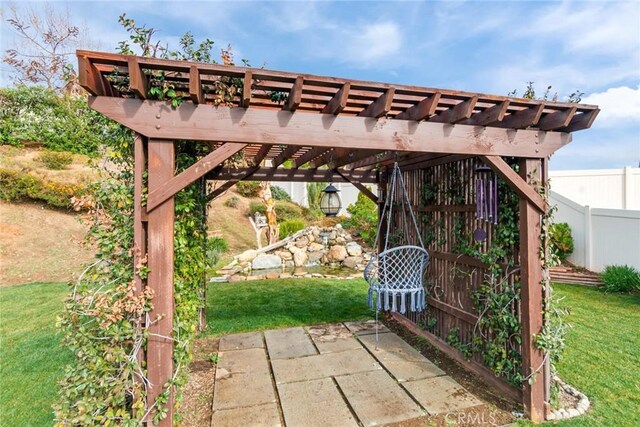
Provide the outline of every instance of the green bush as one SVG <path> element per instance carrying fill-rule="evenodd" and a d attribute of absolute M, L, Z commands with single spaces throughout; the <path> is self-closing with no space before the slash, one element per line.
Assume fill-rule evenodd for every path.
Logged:
<path fill-rule="evenodd" d="M 223 203 L 225 205 L 224 206 L 232 208 L 237 208 L 240 201 L 240 199 L 236 196 L 232 196 Z"/>
<path fill-rule="evenodd" d="M 241 181 L 236 184 L 236 189 L 239 194 L 245 197 L 255 197 L 259 195 L 260 189 L 260 183 L 256 181 Z"/>
<path fill-rule="evenodd" d="M 607 266 L 600 275 L 600 277 L 604 285 L 605 290 L 609 292 L 635 292 L 640 291 L 640 272 L 633 267 L 625 265 L 621 266 L 617 265 Z"/>
<path fill-rule="evenodd" d="M 302 208 L 293 202 L 279 201 L 275 201 L 275 210 L 278 222 L 281 223 L 286 221 L 298 219 L 302 220 L 304 217 Z M 266 212 L 266 207 L 262 202 L 252 201 L 249 207 L 249 214 L 253 217 L 257 211 L 264 215 Z"/>
<path fill-rule="evenodd" d="M 272 198 L 275 200 L 287 201 L 291 201 L 291 198 L 289 194 L 281 187 L 274 185 L 273 184 L 270 188 L 272 194 Z"/>
<path fill-rule="evenodd" d="M 217 237 L 211 237 L 207 239 L 207 248 L 206 252 L 207 260 L 209 268 L 213 268 L 217 264 L 220 259 L 221 254 L 228 251 L 228 244 L 224 238 L 215 236 Z"/>
<path fill-rule="evenodd" d="M 555 223 L 550 225 L 550 249 L 561 261 L 565 261 L 569 255 L 573 253 L 574 247 L 574 242 L 570 226 L 566 223 Z"/>
<path fill-rule="evenodd" d="M 58 152 L 46 150 L 40 154 L 39 159 L 48 169 L 56 170 L 60 170 L 64 169 L 73 162 L 73 154 L 66 152 Z"/>
<path fill-rule="evenodd" d="M 370 246 L 374 244 L 378 223 L 378 212 L 377 205 L 370 199 L 362 193 L 359 193 L 356 203 L 348 206 L 347 211 L 351 216 L 343 221 L 342 225 L 346 228 L 352 230 L 355 234 L 359 235 L 362 240 Z"/>
<path fill-rule="evenodd" d="M 86 189 L 83 185 L 65 184 L 43 180 L 27 173 L 5 169 L 0 169 L 0 199 L 7 201 L 33 201 L 44 202 L 51 207 L 67 209 L 71 207 L 71 198 L 86 193 Z"/>
<path fill-rule="evenodd" d="M 303 220 L 297 219 L 293 219 L 279 223 L 279 238 L 282 239 L 292 235 L 297 232 L 305 228 L 305 224 Z"/>
<path fill-rule="evenodd" d="M 94 157 L 98 155 L 104 136 L 115 125 L 103 116 L 90 109 L 84 97 L 58 96 L 55 92 L 41 87 L 31 86 L 17 86 L 19 87 L 0 90 L 0 144 L 5 145 L 21 146 L 26 142 L 36 142 L 53 151 L 66 151 L 83 154 Z"/>

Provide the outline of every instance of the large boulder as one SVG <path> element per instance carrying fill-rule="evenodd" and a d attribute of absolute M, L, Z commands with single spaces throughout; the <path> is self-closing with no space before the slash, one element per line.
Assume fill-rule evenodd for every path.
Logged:
<path fill-rule="evenodd" d="M 302 250 L 294 252 L 293 255 L 293 259 L 295 267 L 302 267 L 306 265 L 308 259 L 307 252 Z"/>
<path fill-rule="evenodd" d="M 311 264 L 316 265 L 321 263 L 322 258 L 324 254 L 322 251 L 314 251 L 308 253 L 308 262 Z"/>
<path fill-rule="evenodd" d="M 282 261 L 280 257 L 276 255 L 272 254 L 260 254 L 253 259 L 252 264 L 252 269 L 254 270 L 267 269 L 278 268 L 282 266 Z"/>
<path fill-rule="evenodd" d="M 309 244 L 308 249 L 309 252 L 315 252 L 324 250 L 324 245 L 317 243 L 314 242 Z"/>
<path fill-rule="evenodd" d="M 299 248 L 303 248 L 307 246 L 309 243 L 309 239 L 305 236 L 303 236 L 296 239 L 295 246 Z"/>
<path fill-rule="evenodd" d="M 356 256 L 350 256 L 346 258 L 345 258 L 343 262 L 343 266 L 348 268 L 355 269 L 356 269 L 359 264 L 362 263 L 363 259 L 362 257 Z"/>
<path fill-rule="evenodd" d="M 348 254 L 346 249 L 345 246 L 339 245 L 333 245 L 329 250 L 327 254 L 327 259 L 331 262 L 342 262 L 346 257 L 347 259 Z"/>
<path fill-rule="evenodd" d="M 362 255 L 363 251 L 362 246 L 355 242 L 349 242 L 346 246 L 347 253 L 351 256 L 353 256 L 358 257 Z"/>
<path fill-rule="evenodd" d="M 237 261 L 240 263 L 247 262 L 251 262 L 258 254 L 259 253 L 255 250 L 251 249 L 246 251 L 241 254 L 236 256 Z"/>

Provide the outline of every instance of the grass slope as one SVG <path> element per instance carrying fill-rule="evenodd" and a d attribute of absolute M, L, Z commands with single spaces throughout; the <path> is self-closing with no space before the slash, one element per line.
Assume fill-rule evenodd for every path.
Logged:
<path fill-rule="evenodd" d="M 0 288 L 0 426 L 43 426 L 52 424 L 53 418 L 51 406 L 57 398 L 57 380 L 63 372 L 64 366 L 72 361 L 72 354 L 60 346 L 60 336 L 56 333 L 55 320 L 62 307 L 62 301 L 69 290 L 65 283 L 32 283 L 34 284 Z"/>
<path fill-rule="evenodd" d="M 562 426 L 640 426 L 640 340 L 638 333 L 640 322 L 640 296 L 606 294 L 600 290 L 571 285 L 555 285 L 556 293 L 565 298 L 563 303 L 571 308 L 570 322 L 574 325 L 567 338 L 567 350 L 558 370 L 562 378 L 586 393 L 592 401 L 592 407 L 586 416 L 554 424 Z M 39 426 L 52 424 L 51 404 L 55 401 L 57 392 L 56 379 L 61 373 L 65 364 L 71 362 L 71 355 L 60 347 L 60 338 L 55 332 L 55 319 L 67 290 L 63 283 L 38 283 L 0 289 L 0 426 Z M 366 302 L 366 285 L 362 280 L 342 281 L 307 279 L 299 280 L 245 282 L 211 285 L 207 296 L 209 329 L 207 334 L 219 334 L 297 325 L 314 324 L 371 317 Z"/>

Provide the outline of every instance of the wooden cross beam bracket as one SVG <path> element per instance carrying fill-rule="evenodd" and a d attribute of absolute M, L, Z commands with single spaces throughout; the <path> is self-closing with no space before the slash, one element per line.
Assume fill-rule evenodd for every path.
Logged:
<path fill-rule="evenodd" d="M 178 192 L 205 175 L 217 166 L 236 153 L 244 148 L 248 144 L 236 143 L 225 143 L 219 148 L 209 154 L 179 174 L 164 182 L 160 186 L 149 193 L 147 203 L 147 212 L 149 213 Z"/>
<path fill-rule="evenodd" d="M 334 169 L 334 172 L 353 185 L 361 192 L 372 201 L 377 204 L 378 202 L 378 197 L 371 191 L 365 186 L 359 182 L 345 175 L 340 171 L 338 169 Z"/>
<path fill-rule="evenodd" d="M 374 171 L 358 171 L 341 169 L 337 169 L 341 174 L 331 169 L 295 169 L 273 168 L 263 168 L 253 171 L 253 168 L 240 168 L 236 169 L 224 170 L 217 174 L 207 176 L 206 179 L 224 181 L 245 179 L 245 176 L 257 181 L 294 182 L 325 182 L 329 181 L 340 182 L 345 182 L 356 181 L 360 183 L 378 183 L 378 174 Z"/>
<path fill-rule="evenodd" d="M 486 164 L 499 176 L 506 181 L 509 186 L 521 197 L 525 199 L 534 206 L 538 212 L 543 214 L 547 212 L 549 207 L 546 201 L 516 172 L 499 156 L 480 156 L 481 160 Z"/>
<path fill-rule="evenodd" d="M 378 119 L 349 116 L 248 108 L 216 107 L 212 105 L 185 103 L 174 109 L 163 101 L 116 98 L 99 96 L 89 98 L 89 105 L 95 110 L 133 130 L 149 138 L 207 141 L 215 140 L 248 144 L 267 144 L 300 145 L 311 147 L 362 149 L 405 152 L 509 156 L 532 158 L 545 158 L 571 141 L 571 135 L 563 132 L 548 132 L 526 129 L 516 130 L 458 124 L 454 125 L 427 121 L 417 122 L 408 120 Z"/>

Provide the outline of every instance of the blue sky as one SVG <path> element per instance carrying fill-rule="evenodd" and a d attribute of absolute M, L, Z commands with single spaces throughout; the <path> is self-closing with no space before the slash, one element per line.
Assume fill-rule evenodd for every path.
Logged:
<path fill-rule="evenodd" d="M 158 37 L 174 46 L 181 35 L 190 29 L 198 40 L 207 37 L 216 41 L 216 50 L 231 43 L 238 59 L 247 57 L 253 65 L 298 72 L 498 94 L 505 94 L 514 89 L 522 90 L 528 81 L 534 81 L 539 92 L 551 84 L 561 99 L 575 90 L 584 92 L 583 102 L 601 105 L 602 111 L 591 129 L 574 133 L 574 142 L 557 152 L 550 162 L 553 169 L 572 169 L 638 167 L 640 160 L 640 2 L 589 1 L 525 2 L 452 1 L 416 2 L 264 2 L 112 1 L 52 2 L 52 8 L 69 12 L 76 25 L 91 29 L 83 36 L 82 47 L 111 51 L 127 36 L 116 21 L 122 11 L 138 22 L 159 29 Z M 13 42 L 7 24 L 2 23 L 2 50 Z M 17 6 L 43 8 L 43 3 L 21 3 Z M 6 67 L 0 83 L 6 85 Z"/>

